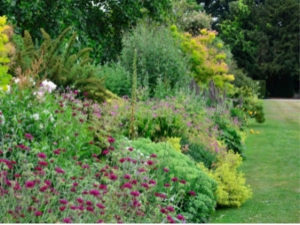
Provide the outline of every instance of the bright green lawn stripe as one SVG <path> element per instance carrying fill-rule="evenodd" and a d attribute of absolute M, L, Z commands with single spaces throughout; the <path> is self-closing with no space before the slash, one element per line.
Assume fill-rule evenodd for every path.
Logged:
<path fill-rule="evenodd" d="M 211 221 L 213 223 L 277 223 L 300 222 L 300 101 L 292 100 L 267 100 L 264 102 L 266 113 L 266 122 L 263 124 L 257 124 L 253 123 L 250 127 L 261 134 L 250 134 L 246 141 L 246 145 L 247 149 L 245 153 L 247 159 L 244 162 L 242 169 L 246 176 L 248 185 L 249 183 L 253 190 L 253 198 L 249 200 L 239 209 L 221 209 L 216 212 Z"/>

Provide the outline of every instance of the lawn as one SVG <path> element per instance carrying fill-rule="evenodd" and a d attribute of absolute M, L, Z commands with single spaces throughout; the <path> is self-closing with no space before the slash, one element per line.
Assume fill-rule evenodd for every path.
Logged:
<path fill-rule="evenodd" d="M 253 190 L 253 197 L 238 209 L 223 209 L 217 210 L 210 222 L 215 223 L 300 223 L 300 100 L 267 100 L 264 102 L 266 114 L 266 122 L 263 124 L 252 123 L 250 128 L 260 132 L 260 134 L 250 134 L 246 141 L 246 159 L 242 167 L 248 182 L 251 186 Z"/>

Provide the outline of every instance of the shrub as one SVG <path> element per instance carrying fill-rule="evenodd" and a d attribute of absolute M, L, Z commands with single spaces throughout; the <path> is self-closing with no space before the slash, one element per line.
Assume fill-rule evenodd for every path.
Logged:
<path fill-rule="evenodd" d="M 214 169 L 210 170 L 210 171 L 204 168 L 203 163 L 200 167 L 205 171 L 206 171 L 209 176 L 213 178 L 217 181 L 218 185 L 216 192 L 217 200 L 217 204 L 220 206 L 235 207 L 239 207 L 248 199 L 252 196 L 252 192 L 249 186 L 246 185 L 245 182 L 244 174 L 238 171 L 238 167 L 242 164 L 242 158 L 236 153 L 230 152 L 218 155 L 218 160 L 216 164 Z"/>
<path fill-rule="evenodd" d="M 7 19 L 5 16 L 1 16 L 3 17 L 0 17 L 0 91 L 7 91 L 9 87 L 11 76 L 8 72 L 9 66 L 8 68 L 8 64 L 10 60 L 8 56 L 10 47 L 9 39 L 11 37 L 7 34 L 11 33 L 8 31 L 12 28 L 5 24 Z"/>
<path fill-rule="evenodd" d="M 109 64 L 106 64 L 100 67 L 98 72 L 97 75 L 105 80 L 105 87 L 112 92 L 120 96 L 126 96 L 124 95 L 130 96 L 130 88 L 131 90 L 130 82 L 131 84 L 130 73 L 119 63 L 113 63 Z"/>
<path fill-rule="evenodd" d="M 165 167 L 164 171 L 169 175 L 165 176 L 159 176 L 163 181 L 160 183 L 172 183 L 172 178 L 178 178 L 175 182 L 176 185 L 180 185 L 180 180 L 186 181 L 185 190 L 189 191 L 189 195 L 185 197 L 184 201 L 180 204 L 183 204 L 182 214 L 184 215 L 192 221 L 197 222 L 206 222 L 210 214 L 214 211 L 215 203 L 214 191 L 217 189 L 214 180 L 210 179 L 200 170 L 192 159 L 185 155 L 176 151 L 167 143 L 153 143 L 149 140 L 145 139 L 139 139 L 132 142 L 132 146 L 143 154 L 148 155 L 154 154 L 161 159 L 158 165 L 158 173 Z M 172 189 L 167 188 L 164 186 L 156 186 L 161 190 L 169 190 L 169 192 L 173 193 Z"/>
<path fill-rule="evenodd" d="M 163 83 L 165 87 L 172 89 L 179 83 L 184 82 L 186 74 L 188 70 L 185 58 L 179 49 L 177 42 L 173 38 L 167 28 L 159 26 L 139 24 L 132 32 L 124 36 L 123 41 L 123 49 L 121 55 L 121 63 L 126 69 L 132 73 L 132 63 L 135 48 L 137 51 L 137 68 L 138 82 L 139 86 L 143 86 L 145 83 L 149 85 L 150 93 L 150 97 L 155 94 L 155 89 L 159 81 Z"/>
<path fill-rule="evenodd" d="M 180 145 L 181 138 L 175 137 L 169 137 L 166 139 L 167 143 L 169 143 L 173 148 L 174 149 L 178 152 L 181 152 L 181 143 Z"/>

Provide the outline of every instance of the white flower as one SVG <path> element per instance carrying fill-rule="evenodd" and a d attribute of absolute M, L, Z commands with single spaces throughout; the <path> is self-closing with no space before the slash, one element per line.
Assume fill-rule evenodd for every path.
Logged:
<path fill-rule="evenodd" d="M 49 93 L 50 93 L 54 90 L 56 89 L 57 85 L 50 81 L 46 80 L 44 80 L 41 84 L 41 88 L 39 89 L 41 89 L 48 92 Z"/>
<path fill-rule="evenodd" d="M 15 84 L 17 84 L 21 81 L 20 80 L 19 78 L 15 78 L 14 81 Z"/>
<path fill-rule="evenodd" d="M 52 122 L 56 121 L 55 120 L 52 114 L 50 116 L 50 121 Z"/>
<path fill-rule="evenodd" d="M 32 115 L 32 118 L 37 121 L 38 119 L 39 121 L 39 117 L 40 118 L 38 113 L 36 113 Z"/>
<path fill-rule="evenodd" d="M 40 124 L 39 128 L 40 126 L 40 129 L 42 129 L 44 128 L 43 124 Z"/>

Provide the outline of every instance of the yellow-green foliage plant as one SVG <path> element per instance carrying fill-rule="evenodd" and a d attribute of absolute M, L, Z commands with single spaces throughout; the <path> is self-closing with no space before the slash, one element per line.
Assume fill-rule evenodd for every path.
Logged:
<path fill-rule="evenodd" d="M 8 56 L 10 48 L 8 44 L 9 44 L 9 36 L 7 35 L 8 31 L 10 28 L 7 24 L 7 19 L 5 16 L 1 16 L 3 17 L 0 17 L 0 91 L 7 91 L 9 87 L 9 84 L 11 79 L 11 75 L 9 74 L 8 73 L 9 66 L 8 65 L 10 61 Z"/>
<path fill-rule="evenodd" d="M 178 152 L 181 152 L 181 147 L 180 143 L 181 139 L 180 137 L 168 137 L 166 141 L 168 142 L 166 143 L 169 143 L 173 148 L 175 150 Z"/>
<path fill-rule="evenodd" d="M 234 207 L 239 207 L 247 200 L 252 197 L 252 192 L 250 186 L 246 185 L 246 181 L 243 173 L 238 170 L 242 162 L 242 158 L 239 154 L 229 151 L 230 152 L 225 152 L 218 155 L 218 159 L 215 165 L 214 169 L 210 170 L 206 169 L 202 163 L 198 165 L 212 178 L 217 181 L 218 186 L 216 192 L 217 203 L 219 206 Z"/>
<path fill-rule="evenodd" d="M 212 79 L 217 87 L 223 89 L 230 90 L 234 87 L 230 82 L 234 80 L 234 75 L 229 74 L 229 70 L 228 66 L 225 61 L 226 55 L 222 50 L 223 46 L 222 42 L 216 43 L 216 32 L 211 30 L 203 29 L 201 30 L 199 35 L 193 36 L 188 33 L 181 33 L 174 24 L 171 29 L 173 36 L 180 41 L 182 50 L 189 58 L 189 62 L 191 67 L 191 71 L 192 75 L 196 81 L 199 85 L 204 84 L 208 84 Z"/>

